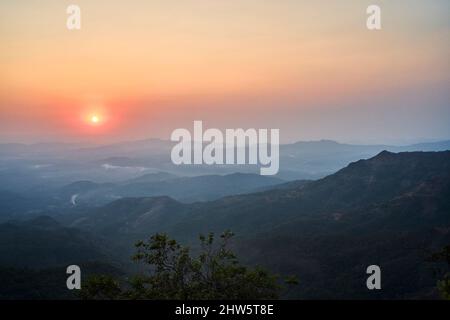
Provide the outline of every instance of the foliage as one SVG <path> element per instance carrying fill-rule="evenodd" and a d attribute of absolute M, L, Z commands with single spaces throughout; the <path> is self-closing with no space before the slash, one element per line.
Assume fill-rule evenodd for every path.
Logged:
<path fill-rule="evenodd" d="M 88 286 L 83 286 L 83 290 L 80 291 L 80 297 L 83 299 L 89 299 L 90 297 L 94 297 L 99 300 L 109 300 L 117 298 L 121 295 L 121 291 L 119 283 L 111 276 L 107 275 L 95 275 L 89 278 Z"/>
<path fill-rule="evenodd" d="M 136 244 L 137 252 L 132 259 L 149 266 L 150 272 L 135 276 L 122 289 L 117 281 L 110 277 L 104 276 L 89 279 L 83 286 L 81 297 L 85 299 L 221 299 L 277 299 L 281 288 L 277 277 L 260 268 L 249 268 L 240 264 L 234 254 L 229 248 L 229 242 L 233 235 L 231 232 L 226 232 L 221 235 L 219 244 L 214 244 L 214 234 L 210 233 L 206 236 L 200 236 L 200 252 L 198 256 L 192 258 L 189 248 L 181 245 L 175 240 L 171 239 L 165 234 L 155 234 L 147 242 L 141 241 Z M 296 280 L 290 279 L 290 284 L 294 284 Z"/>
<path fill-rule="evenodd" d="M 437 287 L 442 298 L 446 300 L 450 300 L 450 272 L 448 271 L 443 274 L 442 279 L 437 281 Z M 436 253 L 432 254 L 429 260 L 432 262 L 441 263 L 446 263 L 447 267 L 447 270 L 450 266 L 450 245 L 449 245 L 447 246 L 446 246 L 440 251 Z"/>

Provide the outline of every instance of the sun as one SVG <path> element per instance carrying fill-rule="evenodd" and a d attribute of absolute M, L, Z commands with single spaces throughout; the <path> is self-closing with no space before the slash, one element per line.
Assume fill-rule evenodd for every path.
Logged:
<path fill-rule="evenodd" d="M 97 115 L 93 115 L 92 117 L 91 115 L 90 122 L 94 124 L 100 123 L 99 122 L 100 120 L 98 116 Z"/>
<path fill-rule="evenodd" d="M 98 107 L 94 108 L 88 108 L 91 110 L 84 111 L 81 115 L 81 119 L 83 123 L 89 127 L 96 128 L 95 130 L 106 125 L 109 120 L 108 114 L 103 110 Z"/>
<path fill-rule="evenodd" d="M 88 117 L 87 121 L 88 119 L 89 124 L 93 126 L 97 126 L 102 125 L 104 121 L 103 117 L 102 117 L 98 114 L 92 114 Z"/>

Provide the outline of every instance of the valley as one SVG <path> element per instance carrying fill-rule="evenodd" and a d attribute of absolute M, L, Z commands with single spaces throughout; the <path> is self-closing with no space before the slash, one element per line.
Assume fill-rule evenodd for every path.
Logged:
<path fill-rule="evenodd" d="M 142 269 L 130 260 L 136 242 L 162 232 L 191 247 L 196 253 L 198 234 L 219 233 L 230 230 L 236 235 L 231 246 L 242 262 L 250 266 L 260 266 L 282 276 L 295 275 L 301 282 L 281 298 L 310 299 L 398 299 L 437 298 L 436 279 L 433 273 L 433 266 L 426 262 L 429 256 L 450 243 L 450 151 L 432 152 L 407 152 L 395 153 L 383 151 L 371 158 L 352 162 L 336 172 L 320 179 L 288 181 L 251 174 L 208 175 L 193 177 L 182 177 L 173 173 L 149 173 L 121 182 L 104 182 L 80 181 L 53 188 L 53 200 L 60 198 L 50 209 L 43 199 L 27 202 L 20 193 L 4 193 L 2 204 L 4 212 L 10 212 L 13 207 L 18 212 L 0 224 L 0 268 L 10 268 L 13 275 L 21 274 L 24 267 L 28 270 L 25 274 L 74 264 L 85 265 L 88 271 L 124 277 Z M 383 290 L 368 291 L 365 284 L 367 265 L 380 265 L 383 275 Z M 105 200 L 110 190 L 125 192 L 116 199 Z M 40 210 L 25 213 L 30 204 L 45 206 Z M 20 287 L 1 289 L 13 291 L 20 297 Z M 77 193 L 75 206 L 70 200 Z M 64 292 L 60 286 L 57 292 Z"/>

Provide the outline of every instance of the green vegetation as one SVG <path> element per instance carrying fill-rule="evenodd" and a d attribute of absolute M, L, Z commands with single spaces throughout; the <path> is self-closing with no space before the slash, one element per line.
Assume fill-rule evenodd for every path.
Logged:
<path fill-rule="evenodd" d="M 446 300 L 450 300 L 450 270 L 449 272 L 450 266 L 450 244 L 438 252 L 433 254 L 429 260 L 432 262 L 441 263 L 446 263 L 446 271 L 439 270 L 442 274 L 442 279 L 437 281 L 437 287 L 442 298 Z"/>
<path fill-rule="evenodd" d="M 91 273 L 105 275 L 92 279 L 83 292 L 86 298 L 108 299 L 193 297 L 200 299 L 225 295 L 233 297 L 252 291 L 251 297 L 278 296 L 289 299 L 436 299 L 449 297 L 449 270 L 444 253 L 435 257 L 440 262 L 432 262 L 433 269 L 440 269 L 438 274 L 433 274 L 426 259 L 433 252 L 450 244 L 450 151 L 437 153 L 419 152 L 396 154 L 384 152 L 371 159 L 358 161 L 323 179 L 306 183 L 295 182 L 262 192 L 237 195 L 207 202 L 183 203 L 165 196 L 120 199 L 98 208 L 73 208 L 54 217 L 36 217 L 30 220 L 16 220 L 0 224 L 0 257 L 1 281 L 0 296 L 5 298 L 46 299 L 72 297 L 77 293 L 66 289 L 66 266 L 74 264 L 81 266 L 83 286 Z M 232 250 L 240 260 L 220 255 L 220 244 L 226 239 L 218 238 L 210 245 L 214 259 L 200 259 L 207 252 L 209 235 L 203 238 L 204 246 L 198 246 L 196 234 L 213 231 L 216 235 L 227 228 L 239 234 L 239 238 L 232 241 Z M 284 275 L 293 274 L 302 280 L 301 285 L 291 287 L 289 291 L 267 289 L 267 277 L 250 268 L 241 266 L 260 266 L 273 273 Z M 382 270 L 382 290 L 366 290 L 367 265 L 378 264 Z M 132 279 L 124 278 L 136 273 L 136 265 L 130 266 L 129 256 L 133 253 L 133 243 L 156 233 L 148 242 L 141 242 L 136 259 L 146 273 Z M 156 270 L 162 262 L 156 259 L 157 252 L 168 252 L 165 259 L 177 268 Z M 249 285 L 234 291 L 234 277 Z M 213 281 L 218 281 L 220 288 L 228 286 L 230 291 L 214 290 Z M 91 262 L 104 263 L 103 269 L 86 266 Z M 168 234 L 179 242 L 173 243 L 161 233 Z M 191 244 L 192 251 L 178 244 Z M 289 279 L 284 283 L 295 284 L 296 279 Z M 214 268 L 213 274 L 205 271 Z M 203 280 L 205 274 L 211 281 Z"/>
<path fill-rule="evenodd" d="M 141 241 L 136 244 L 137 252 L 133 257 L 135 261 L 144 263 L 149 266 L 149 273 L 136 276 L 126 283 L 121 285 L 118 281 L 109 276 L 100 276 L 92 277 L 82 285 L 81 295 L 82 299 L 274 299 L 278 298 L 281 289 L 277 277 L 260 268 L 253 269 L 240 265 L 235 255 L 229 248 L 229 241 L 233 235 L 231 232 L 226 232 L 221 235 L 219 244 L 214 244 L 214 236 L 212 232 L 207 236 L 200 236 L 200 254 L 196 257 L 192 257 L 189 248 L 181 245 L 176 241 L 170 238 L 165 234 L 155 234 L 147 242 Z M 292 285 L 298 282 L 290 278 L 288 284 Z"/>

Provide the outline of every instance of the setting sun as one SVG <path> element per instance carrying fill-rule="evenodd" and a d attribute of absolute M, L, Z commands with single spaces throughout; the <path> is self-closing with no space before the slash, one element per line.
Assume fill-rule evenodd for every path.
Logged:
<path fill-rule="evenodd" d="M 89 125 L 97 127 L 98 126 L 103 126 L 106 120 L 104 116 L 97 113 L 92 113 L 85 118 L 85 120 Z"/>
<path fill-rule="evenodd" d="M 90 120 L 91 122 L 92 123 L 97 124 L 99 121 L 99 117 L 95 115 L 93 115 Z"/>

